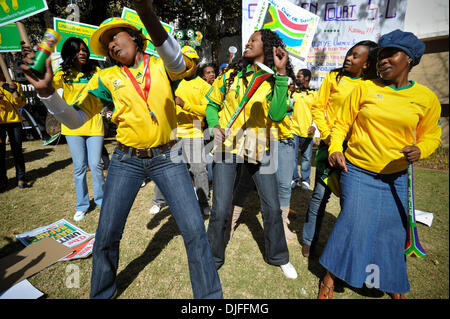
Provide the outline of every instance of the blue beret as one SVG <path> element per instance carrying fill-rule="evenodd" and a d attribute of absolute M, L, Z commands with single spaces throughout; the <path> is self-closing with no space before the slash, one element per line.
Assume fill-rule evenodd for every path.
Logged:
<path fill-rule="evenodd" d="M 420 40 L 411 32 L 405 32 L 398 29 L 379 37 L 381 38 L 378 41 L 379 50 L 380 49 L 388 47 L 393 47 L 398 48 L 405 52 L 412 60 L 411 64 L 414 66 L 418 64 L 425 50 L 425 44 Z"/>

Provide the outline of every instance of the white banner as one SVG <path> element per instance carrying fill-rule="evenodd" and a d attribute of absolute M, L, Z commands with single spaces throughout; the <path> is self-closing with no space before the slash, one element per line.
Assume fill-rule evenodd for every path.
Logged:
<path fill-rule="evenodd" d="M 305 62 L 291 55 L 291 61 L 296 71 L 302 68 L 308 68 L 312 73 L 311 87 L 318 88 L 323 79 L 330 71 L 343 65 L 345 55 L 349 48 L 358 42 L 364 40 L 371 40 L 376 42 L 381 35 L 396 29 L 403 30 L 407 4 L 407 0 L 339 0 L 333 1 L 319 0 L 313 1 L 287 0 L 292 3 L 321 17 Z M 242 0 L 242 47 L 244 48 L 253 30 L 251 26 L 255 24 L 253 20 L 257 13 L 256 9 L 260 0 Z"/>

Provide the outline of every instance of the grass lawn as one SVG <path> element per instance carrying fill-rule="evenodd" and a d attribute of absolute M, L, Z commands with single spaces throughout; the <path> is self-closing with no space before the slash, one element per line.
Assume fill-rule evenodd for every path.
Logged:
<path fill-rule="evenodd" d="M 308 204 L 313 188 L 312 184 L 309 191 L 293 190 L 290 207 L 296 212 L 296 218 L 291 220 L 291 228 L 297 232 L 298 239 L 288 243 L 291 262 L 296 268 L 300 276 L 295 280 L 285 278 L 280 269 L 264 262 L 264 245 L 262 223 L 257 194 L 251 194 L 243 211 L 233 238 L 226 251 L 226 263 L 219 271 L 225 298 L 266 299 L 313 299 L 317 297 L 319 280 L 326 271 L 318 264 L 318 259 L 339 212 L 338 199 L 333 195 L 327 207 L 317 247 L 314 254 L 308 259 L 301 255 L 300 237 Z M 149 215 L 154 184 L 150 183 L 140 190 L 128 218 L 121 244 L 118 278 L 119 298 L 192 298 L 192 294 L 183 240 L 169 209 L 165 208 L 157 215 Z M 4 192 L 0 193 L 0 258 L 25 247 L 16 240 L 15 235 L 52 223 L 63 218 L 91 233 L 95 232 L 100 210 L 94 207 L 81 222 L 74 222 L 72 218 L 75 211 L 75 191 L 73 181 L 71 156 L 67 144 L 43 146 L 41 141 L 28 141 L 23 144 L 27 174 L 31 187 L 22 190 L 11 186 Z M 434 299 L 449 299 L 449 175 L 447 170 L 414 169 L 416 209 L 434 213 L 433 226 L 418 224 L 420 240 L 428 254 L 422 259 L 408 257 L 408 267 L 411 291 L 407 294 L 407 298 Z M 92 257 L 84 259 L 56 263 L 30 278 L 30 282 L 50 299 L 69 298 L 77 299 L 89 297 Z M 341 283 L 336 288 L 335 299 L 387 299 L 388 296 L 374 289 L 355 289 Z M 66 284 L 69 274 L 68 265 L 79 267 L 79 288 L 69 288 Z M 7 150 L 7 166 L 10 185 L 15 183 L 15 171 L 8 145 Z M 88 186 L 92 197 L 91 176 L 88 172 Z M 106 146 L 111 155 L 114 145 L 110 141 Z"/>

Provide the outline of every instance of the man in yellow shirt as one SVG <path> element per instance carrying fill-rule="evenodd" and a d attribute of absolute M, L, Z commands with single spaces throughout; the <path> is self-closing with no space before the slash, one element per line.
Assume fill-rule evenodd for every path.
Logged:
<path fill-rule="evenodd" d="M 301 159 L 300 163 L 301 173 L 301 182 L 298 170 L 298 156 L 295 157 L 295 161 L 294 172 L 292 180 L 291 187 L 294 188 L 299 184 L 303 190 L 308 190 L 310 186 L 311 158 L 312 158 L 313 139 L 316 128 L 313 124 L 311 110 L 311 108 L 317 95 L 317 91 L 310 89 L 309 84 L 312 72 L 307 69 L 300 69 L 297 74 L 297 78 L 302 86 L 304 87 L 304 91 L 300 92 L 295 92 L 291 95 L 294 102 L 294 111 L 291 117 L 292 121 L 292 129 L 294 137 L 295 145 L 296 150 L 300 149 L 301 153 Z"/>
<path fill-rule="evenodd" d="M 8 181 L 6 170 L 6 164 L 5 160 L 6 154 L 6 133 L 8 134 L 10 143 L 15 165 L 17 184 L 19 188 L 23 188 L 26 186 L 25 181 L 25 163 L 22 148 L 22 140 L 21 136 L 22 130 L 22 117 L 20 111 L 20 107 L 23 107 L 26 103 L 20 84 L 16 82 L 9 84 L 5 82 L 5 78 L 2 72 L 0 72 L 0 191 L 3 191 L 7 187 Z"/>
<path fill-rule="evenodd" d="M 182 52 L 194 61 L 194 66 L 189 73 L 179 84 L 175 92 L 176 99 L 177 129 L 177 137 L 180 141 L 183 154 L 183 160 L 187 163 L 193 176 L 197 196 L 203 215 L 210 216 L 209 195 L 209 186 L 204 149 L 203 127 L 206 108 L 208 101 L 205 97 L 211 86 L 200 77 L 197 74 L 199 63 L 199 56 L 195 50 L 189 46 L 184 46 Z M 164 197 L 156 185 L 154 191 L 154 196 L 152 200 L 153 205 L 149 212 L 154 215 L 159 212 L 161 207 L 166 204 Z"/>

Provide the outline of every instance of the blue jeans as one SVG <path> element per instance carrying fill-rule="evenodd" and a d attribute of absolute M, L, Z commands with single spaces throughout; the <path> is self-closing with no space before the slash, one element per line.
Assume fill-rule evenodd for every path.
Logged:
<path fill-rule="evenodd" d="M 295 149 L 298 151 L 299 148 L 301 152 L 301 159 L 300 163 L 301 171 L 301 181 L 304 181 L 310 184 L 311 162 L 313 146 L 313 139 L 308 137 L 308 138 L 298 136 L 294 134 Z M 295 166 L 292 180 L 296 182 L 300 182 L 300 177 L 298 171 L 298 155 L 296 152 L 295 161 Z"/>
<path fill-rule="evenodd" d="M 225 263 L 225 251 L 226 245 L 224 235 L 227 221 L 230 217 L 232 208 L 233 186 L 235 182 L 237 169 L 239 164 L 241 170 L 248 170 L 247 174 L 252 177 L 257 189 L 260 200 L 261 210 L 263 218 L 265 245 L 265 253 L 268 263 L 274 265 L 282 265 L 289 262 L 289 254 L 284 232 L 278 195 L 278 190 L 276 177 L 275 173 L 269 173 L 265 174 L 262 168 L 264 164 L 253 164 L 246 162 L 238 163 L 235 158 L 233 162 L 214 162 L 213 167 L 213 204 L 207 232 L 209 238 L 217 269 L 218 269 Z"/>
<path fill-rule="evenodd" d="M 97 206 L 101 208 L 104 194 L 104 181 L 103 168 L 101 162 L 101 158 L 104 136 L 73 136 L 65 135 L 66 139 L 69 146 L 72 157 L 73 163 L 74 180 L 76 195 L 76 211 L 87 211 L 90 205 L 89 194 L 87 185 L 86 174 L 87 166 L 89 166 L 92 176 L 94 201 Z"/>
<path fill-rule="evenodd" d="M 203 144 L 203 138 L 181 138 L 179 141 L 181 144 L 183 159 L 188 165 L 193 178 L 199 203 L 201 208 L 208 207 L 210 198 L 209 194 L 210 192 L 209 188 L 208 173 L 206 166 Z M 166 203 L 163 195 L 157 186 L 154 187 L 154 196 L 152 200 L 153 205 L 157 205 L 162 206 Z"/>
<path fill-rule="evenodd" d="M 320 229 L 321 223 L 325 210 L 326 206 L 331 194 L 331 190 L 326 186 L 323 183 L 320 178 L 319 174 L 316 174 L 315 179 L 315 184 L 312 196 L 309 204 L 305 223 L 303 227 L 303 238 L 302 242 L 307 245 L 311 245 L 314 239 L 318 236 Z"/>
<path fill-rule="evenodd" d="M 291 189 L 291 185 L 292 177 L 294 169 L 294 163 L 296 156 L 297 152 L 297 148 L 295 146 L 294 139 L 286 139 L 277 141 L 278 147 L 278 162 L 276 174 L 278 183 L 279 199 L 281 207 L 290 207 Z"/>
<path fill-rule="evenodd" d="M 139 158 L 128 153 L 124 153 L 116 148 L 111 159 L 107 177 L 103 204 L 100 215 L 93 252 L 93 265 L 91 281 L 91 298 L 110 298 L 116 290 L 116 278 L 119 256 L 119 247 L 127 217 L 142 183 L 147 178 L 152 179 L 162 192 L 171 210 L 183 238 L 186 250 L 193 293 L 194 298 L 222 298 L 222 289 L 218 274 L 216 269 L 205 229 L 204 222 L 186 165 L 182 163 L 174 163 L 170 158 L 170 150 L 162 154 L 158 148 L 153 149 L 155 156 L 151 158 Z"/>
<path fill-rule="evenodd" d="M 21 121 L 17 123 L 12 123 L 0 124 L 0 184 L 4 184 L 6 187 L 8 180 L 7 176 L 6 161 L 6 133 L 8 134 L 11 148 L 12 155 L 13 155 L 16 174 L 16 182 L 25 181 L 25 162 L 23 153 L 22 148 L 22 126 Z"/>

